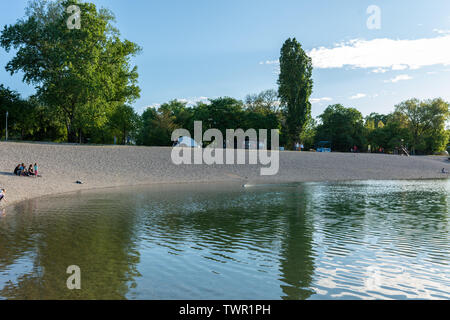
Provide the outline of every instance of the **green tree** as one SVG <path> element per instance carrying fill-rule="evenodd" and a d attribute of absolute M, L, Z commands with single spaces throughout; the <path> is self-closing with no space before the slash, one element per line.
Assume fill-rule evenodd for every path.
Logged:
<path fill-rule="evenodd" d="M 225 137 L 226 129 L 233 129 L 242 128 L 244 124 L 242 119 L 244 114 L 243 102 L 230 97 L 221 97 L 216 99 L 211 99 L 209 103 L 199 103 L 194 110 L 194 120 L 203 122 L 203 130 L 205 131 L 211 128 L 215 128 L 220 130 Z"/>
<path fill-rule="evenodd" d="M 277 113 L 279 110 L 279 106 L 280 104 L 278 100 L 278 93 L 272 89 L 263 91 L 258 94 L 251 94 L 246 96 L 245 102 L 245 106 L 246 110 L 253 112 L 266 113 Z"/>
<path fill-rule="evenodd" d="M 19 121 L 20 116 L 20 112 L 23 102 L 20 97 L 19 93 L 8 88 L 6 88 L 0 83 L 0 124 L 1 132 L 0 136 L 5 136 L 6 126 L 5 128 L 6 122 L 6 111 L 9 115 L 8 117 L 9 125 L 8 123 L 9 136 L 11 137 L 13 133 L 11 129 L 14 124 Z"/>
<path fill-rule="evenodd" d="M 33 96 L 27 99 L 22 99 L 18 93 L 0 85 L 0 136 L 5 135 L 5 121 L 6 111 L 8 111 L 8 133 L 10 139 L 35 140 L 50 140 L 61 141 L 65 137 L 63 128 L 60 121 L 55 114 L 44 105 L 43 105 Z"/>
<path fill-rule="evenodd" d="M 353 108 L 346 108 L 339 104 L 327 106 L 326 110 L 319 116 L 322 122 L 317 128 L 316 141 L 331 141 L 333 150 L 344 152 L 348 151 L 355 145 L 360 149 L 364 148 L 366 144 L 364 133 L 364 124 L 362 114 L 357 110 Z"/>
<path fill-rule="evenodd" d="M 140 126 L 140 118 L 138 114 L 134 110 L 131 106 L 125 105 L 121 105 L 115 110 L 109 119 L 109 123 L 108 124 L 114 133 L 118 132 L 121 138 L 121 143 L 126 145 L 127 141 L 127 137 L 135 138 L 138 130 Z"/>
<path fill-rule="evenodd" d="M 385 136 L 385 132 L 383 128 L 387 122 L 387 116 L 382 114 L 372 113 L 365 118 L 365 133 L 367 140 L 368 146 L 369 144 L 372 150 L 377 150 L 380 148 L 386 148 Z"/>
<path fill-rule="evenodd" d="M 278 82 L 279 87 L 278 92 L 285 116 L 285 122 L 288 140 L 288 144 L 293 148 L 310 116 L 311 110 L 311 105 L 309 101 L 313 86 L 312 73 L 312 62 L 295 38 L 289 39 L 282 45 L 280 60 L 280 72 Z"/>
<path fill-rule="evenodd" d="M 280 129 L 280 124 L 279 113 L 275 112 L 272 108 L 244 108 L 242 101 L 228 97 L 220 97 L 222 98 L 212 99 L 207 103 L 201 102 L 194 106 L 188 107 L 185 102 L 173 100 L 163 104 L 157 109 L 153 108 L 149 108 L 142 114 L 142 128 L 139 135 L 138 143 L 143 145 L 166 146 L 171 145 L 171 135 L 174 129 L 181 128 L 187 129 L 194 137 L 194 121 L 202 121 L 203 127 L 203 131 L 213 128 L 219 129 L 225 138 L 227 129 L 241 129 L 246 130 L 251 128 L 256 129 Z M 270 134 L 267 143 L 270 144 Z"/>
<path fill-rule="evenodd" d="M 446 122 L 449 118 L 449 104 L 440 98 L 437 99 L 421 101 L 417 99 L 411 99 L 401 103 L 396 106 L 396 112 L 400 113 L 407 119 L 408 127 L 410 134 L 411 151 L 414 153 L 418 152 L 423 153 L 431 153 L 443 151 L 448 143 L 448 136 L 445 127 Z"/>
<path fill-rule="evenodd" d="M 53 141 L 60 142 L 66 140 L 66 132 L 61 115 L 57 113 L 54 109 L 41 103 L 34 95 L 28 99 L 28 103 L 33 106 L 33 110 L 31 119 L 32 126 L 32 130 L 26 138 L 27 140 L 40 141 Z"/>
<path fill-rule="evenodd" d="M 158 110 L 159 113 L 166 113 L 172 117 L 173 117 L 174 124 L 176 128 L 182 128 L 193 131 L 193 121 L 194 123 L 193 116 L 194 112 L 193 108 L 188 107 L 186 102 L 184 102 L 177 100 L 173 100 L 161 105 Z"/>
<path fill-rule="evenodd" d="M 5 68 L 12 74 L 23 71 L 23 79 L 26 83 L 35 85 L 38 97 L 48 106 L 56 110 L 63 116 L 69 142 L 77 142 L 84 127 L 99 127 L 104 126 L 109 115 L 119 106 L 127 102 L 131 102 L 139 96 L 139 89 L 137 85 L 137 68 L 131 66 L 130 59 L 141 50 L 137 45 L 127 40 L 121 41 L 119 31 L 113 27 L 114 17 L 112 13 L 105 9 L 98 10 L 94 4 L 81 2 L 77 0 L 62 0 L 55 2 L 36 0 L 29 3 L 25 18 L 18 20 L 16 24 L 4 27 L 0 39 L 1 46 L 8 52 L 13 48 L 17 52 Z M 71 5 L 77 5 L 81 11 L 81 29 L 68 29 L 67 24 L 70 14 L 65 11 Z"/>
<path fill-rule="evenodd" d="M 171 113 L 165 110 L 159 113 L 155 108 L 151 107 L 145 110 L 142 116 L 142 128 L 139 134 L 137 143 L 141 145 L 152 146 L 171 146 L 172 144 L 171 138 L 172 132 L 177 128 L 174 122 L 175 118 Z"/>
<path fill-rule="evenodd" d="M 307 150 L 314 148 L 315 140 L 317 132 L 317 122 L 314 118 L 310 118 L 307 122 L 300 136 L 300 140 L 303 145 L 304 145 L 304 149 Z"/>
<path fill-rule="evenodd" d="M 410 136 L 407 118 L 402 114 L 398 112 L 395 112 L 387 115 L 377 115 L 372 122 L 375 126 L 371 129 L 368 128 L 367 124 L 372 115 L 366 118 L 366 131 L 368 143 L 371 145 L 372 150 L 377 150 L 381 148 L 385 150 L 385 152 L 391 152 L 402 145 L 409 146 Z M 378 120 L 378 124 L 374 122 Z"/>

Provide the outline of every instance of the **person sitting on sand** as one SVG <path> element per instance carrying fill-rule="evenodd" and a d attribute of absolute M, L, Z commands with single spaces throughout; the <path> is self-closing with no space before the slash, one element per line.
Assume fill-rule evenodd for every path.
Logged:
<path fill-rule="evenodd" d="M 28 170 L 28 176 L 33 176 L 34 174 L 33 166 L 34 165 L 30 164 Z"/>
<path fill-rule="evenodd" d="M 23 164 L 24 169 L 23 176 L 28 176 L 28 170 L 27 166 Z"/>
<path fill-rule="evenodd" d="M 24 167 L 23 174 L 21 175 L 25 176 L 28 176 L 28 171 L 27 167 L 23 164 L 23 169 Z"/>
<path fill-rule="evenodd" d="M 19 173 L 18 173 L 20 168 L 20 164 L 18 164 L 14 170 L 14 175 L 19 175 Z"/>
<path fill-rule="evenodd" d="M 3 200 L 6 201 L 5 197 L 6 195 L 6 190 L 4 189 L 0 189 L 0 204 Z"/>
<path fill-rule="evenodd" d="M 445 167 L 444 169 L 443 167 L 441 172 L 444 174 L 448 174 L 450 172 L 446 171 Z"/>
<path fill-rule="evenodd" d="M 17 175 L 20 176 L 24 175 L 25 171 L 25 165 L 22 163 L 19 168 Z"/>

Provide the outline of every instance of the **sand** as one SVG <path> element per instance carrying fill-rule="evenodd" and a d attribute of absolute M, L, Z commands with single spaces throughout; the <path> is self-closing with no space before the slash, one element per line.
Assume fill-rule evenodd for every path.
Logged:
<path fill-rule="evenodd" d="M 423 179 L 448 178 L 450 175 L 441 173 L 442 167 L 450 172 L 450 164 L 445 157 L 409 157 L 379 154 L 371 154 L 295 152 L 280 152 L 280 166 L 278 174 L 273 176 L 260 176 L 260 165 L 174 165 L 171 160 L 172 148 L 122 146 L 93 146 L 61 144 L 0 142 L 0 187 L 7 190 L 6 202 L 2 202 L 0 206 L 5 207 L 27 199 L 74 191 L 122 186 L 183 183 L 205 183 L 234 182 L 239 186 L 266 183 L 321 181 Z M 40 178 L 14 176 L 12 172 L 17 164 L 22 162 L 28 165 L 38 162 Z M 79 179 L 84 184 L 76 184 Z"/>

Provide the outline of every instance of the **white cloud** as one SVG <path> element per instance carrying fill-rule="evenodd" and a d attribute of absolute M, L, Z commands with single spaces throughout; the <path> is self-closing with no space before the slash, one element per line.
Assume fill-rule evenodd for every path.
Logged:
<path fill-rule="evenodd" d="M 408 66 L 406 65 L 393 65 L 392 68 L 392 70 L 396 71 L 408 69 Z"/>
<path fill-rule="evenodd" d="M 200 102 L 207 104 L 209 103 L 209 99 L 210 98 L 201 96 L 202 97 L 185 98 L 181 98 L 175 99 L 180 102 L 185 103 L 189 106 L 193 106 Z"/>
<path fill-rule="evenodd" d="M 354 68 L 373 68 L 375 72 L 382 73 L 386 70 L 397 70 L 416 69 L 427 66 L 438 65 L 450 65 L 450 34 L 431 38 L 427 38 L 412 40 L 404 40 L 383 38 L 370 40 L 355 39 L 342 43 L 330 48 L 323 47 L 315 48 L 307 52 L 312 59 L 315 68 L 342 68 L 346 66 Z"/>
<path fill-rule="evenodd" d="M 350 100 L 354 100 L 363 98 L 367 97 L 367 95 L 363 93 L 359 93 L 350 97 L 349 98 Z"/>
<path fill-rule="evenodd" d="M 396 83 L 400 81 L 410 80 L 413 79 L 412 77 L 406 74 L 402 74 L 404 75 L 399 75 L 394 78 L 387 80 L 383 81 L 386 83 Z"/>
<path fill-rule="evenodd" d="M 390 70 L 382 68 L 378 68 L 371 71 L 374 73 L 385 73 L 389 71 Z"/>
<path fill-rule="evenodd" d="M 333 100 L 332 98 L 328 97 L 323 97 L 321 98 L 311 98 L 310 101 L 312 104 L 324 102 L 328 102 Z"/>
<path fill-rule="evenodd" d="M 141 114 L 149 108 L 153 108 L 157 109 L 161 106 L 160 105 L 159 103 L 153 103 L 153 104 L 141 107 L 136 108 L 136 112 L 140 114 Z"/>
<path fill-rule="evenodd" d="M 268 60 L 266 61 L 262 61 L 258 64 L 263 65 L 268 65 L 279 64 L 279 60 Z"/>
<path fill-rule="evenodd" d="M 439 34 L 450 34 L 450 30 L 434 29 L 433 28 L 433 32 L 435 32 Z"/>

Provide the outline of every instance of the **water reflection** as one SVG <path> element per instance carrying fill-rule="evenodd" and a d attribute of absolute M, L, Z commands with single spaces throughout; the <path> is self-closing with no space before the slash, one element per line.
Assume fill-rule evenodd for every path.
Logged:
<path fill-rule="evenodd" d="M 282 247 L 280 261 L 280 268 L 283 294 L 282 299 L 308 299 L 314 292 L 311 288 L 314 266 L 314 256 L 312 250 L 312 246 L 313 224 L 311 223 L 313 218 L 308 215 L 307 205 L 309 196 L 306 186 L 301 185 L 293 192 L 287 193 L 283 203 L 283 208 L 279 208 L 280 212 L 287 211 L 292 213 L 284 216 L 284 229 L 282 240 Z"/>
<path fill-rule="evenodd" d="M 244 188 L 237 186 L 191 186 L 136 188 L 74 194 L 24 202 L 0 215 L 0 297 L 18 299 L 301 299 L 338 298 L 450 298 L 449 181 L 314 183 Z M 68 265 L 79 265 L 82 273 L 82 290 L 70 291 L 66 287 Z"/>
<path fill-rule="evenodd" d="M 24 202 L 6 217 L 0 220 L 0 281 L 1 287 L 0 296 L 7 298 L 28 299 L 65 299 L 90 298 L 117 299 L 124 298 L 128 290 L 128 283 L 138 274 L 134 268 L 139 261 L 139 254 L 135 249 L 135 216 L 132 202 L 121 205 L 110 201 L 77 195 L 68 197 L 54 198 L 47 200 L 33 200 Z M 82 271 L 82 282 L 83 290 L 79 291 L 66 290 L 67 277 L 66 270 L 69 265 L 78 265 Z M 119 210 L 120 214 L 108 215 L 112 210 Z"/>

